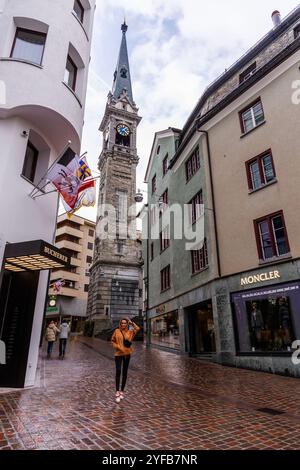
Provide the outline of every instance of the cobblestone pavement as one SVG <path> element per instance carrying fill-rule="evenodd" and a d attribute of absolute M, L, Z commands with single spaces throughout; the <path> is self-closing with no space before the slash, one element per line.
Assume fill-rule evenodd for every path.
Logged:
<path fill-rule="evenodd" d="M 154 349 L 149 350 L 137 342 L 130 366 L 125 400 L 119 404 L 114 403 L 114 364 L 110 344 L 100 340 L 80 338 L 69 342 L 66 360 L 62 361 L 57 359 L 45 360 L 45 346 L 43 350 L 40 366 L 40 386 L 32 389 L 0 393 L 0 449 L 88 449 L 92 450 L 131 449 L 197 450 L 208 449 L 300 449 L 300 380 L 263 373 L 225 367 Z M 276 416 L 257 409 L 269 407 L 278 411 Z"/>

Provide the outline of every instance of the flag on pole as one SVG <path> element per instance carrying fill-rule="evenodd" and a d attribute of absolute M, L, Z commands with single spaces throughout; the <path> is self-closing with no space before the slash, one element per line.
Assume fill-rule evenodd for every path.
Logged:
<path fill-rule="evenodd" d="M 82 181 L 79 176 L 86 171 L 85 169 L 81 170 L 80 163 L 80 157 L 69 147 L 60 158 L 47 173 L 47 179 L 56 187 L 65 203 L 69 206 L 72 211 L 75 208 L 78 197 L 79 190 Z"/>
<path fill-rule="evenodd" d="M 81 182 L 78 191 L 78 196 L 74 207 L 71 207 L 64 199 L 63 204 L 68 214 L 71 215 L 77 211 L 82 207 L 87 207 L 94 206 L 96 201 L 96 194 L 95 179 L 91 178 L 92 174 L 85 157 L 81 157 L 79 161 L 79 167 L 77 173 L 77 175 Z"/>
<path fill-rule="evenodd" d="M 50 284 L 50 288 L 51 286 L 56 293 L 60 292 L 62 286 L 63 287 L 65 285 L 65 281 L 64 279 L 60 279 L 54 282 L 55 283 Z"/>
<path fill-rule="evenodd" d="M 92 173 L 88 165 L 85 157 L 81 157 L 79 161 L 79 176 L 80 180 L 84 180 L 85 179 L 92 176 Z"/>

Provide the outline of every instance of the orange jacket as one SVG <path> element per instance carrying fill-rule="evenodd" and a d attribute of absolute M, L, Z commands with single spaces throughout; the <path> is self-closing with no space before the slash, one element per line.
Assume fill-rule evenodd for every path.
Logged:
<path fill-rule="evenodd" d="M 121 334 L 120 328 L 116 328 L 112 336 L 112 337 L 111 341 L 115 351 L 115 356 L 118 356 L 129 355 L 133 352 L 133 348 L 132 347 L 126 348 L 123 343 L 123 336 L 124 334 L 124 338 L 130 341 L 133 341 L 133 339 L 136 334 L 140 329 L 140 327 L 133 322 L 132 321 L 132 325 L 133 329 L 129 330 L 128 328 L 124 329 Z"/>

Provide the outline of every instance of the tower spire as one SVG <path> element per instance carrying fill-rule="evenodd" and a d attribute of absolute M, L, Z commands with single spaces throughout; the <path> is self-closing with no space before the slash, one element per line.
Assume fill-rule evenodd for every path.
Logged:
<path fill-rule="evenodd" d="M 114 79 L 112 91 L 114 97 L 118 100 L 124 89 L 127 91 L 128 97 L 131 103 L 133 104 L 132 86 L 131 83 L 130 71 L 128 55 L 126 38 L 126 34 L 128 27 L 126 23 L 126 19 L 124 17 L 124 23 L 121 25 L 122 37 L 121 43 L 118 60 L 115 72 L 114 73 Z"/>

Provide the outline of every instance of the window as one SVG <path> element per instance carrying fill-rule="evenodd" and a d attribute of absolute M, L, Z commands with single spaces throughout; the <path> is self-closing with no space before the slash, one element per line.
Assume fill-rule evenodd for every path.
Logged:
<path fill-rule="evenodd" d="M 45 46 L 46 40 L 46 34 L 21 28 L 17 28 L 11 54 L 11 58 L 26 60 L 41 66 Z"/>
<path fill-rule="evenodd" d="M 84 286 L 84 292 L 88 292 L 89 290 L 89 286 L 90 285 L 86 284 Z"/>
<path fill-rule="evenodd" d="M 239 77 L 239 82 L 240 84 L 244 82 L 250 78 L 256 71 L 256 62 L 255 62 L 252 64 L 241 73 Z"/>
<path fill-rule="evenodd" d="M 254 190 L 259 188 L 274 180 L 276 177 L 272 155 L 271 150 L 269 150 L 264 153 L 247 162 L 246 161 L 246 165 L 248 180 L 249 189 Z"/>
<path fill-rule="evenodd" d="M 156 191 L 156 175 L 154 175 L 154 177 L 152 179 L 152 193 L 153 195 Z"/>
<path fill-rule="evenodd" d="M 294 39 L 298 39 L 300 36 L 300 24 L 298 25 L 294 28 Z"/>
<path fill-rule="evenodd" d="M 90 229 L 89 228 L 88 235 L 92 237 L 94 236 L 94 230 Z"/>
<path fill-rule="evenodd" d="M 284 221 L 283 213 L 281 212 L 254 221 L 259 255 L 259 258 L 263 260 L 267 260 L 271 258 L 278 257 L 286 254 L 290 252 L 286 229 Z"/>
<path fill-rule="evenodd" d="M 117 243 L 117 254 L 121 255 L 123 252 L 123 242 L 119 241 Z"/>
<path fill-rule="evenodd" d="M 156 154 L 157 153 L 158 156 L 160 152 L 160 145 L 158 145 L 157 150 Z"/>
<path fill-rule="evenodd" d="M 193 274 L 198 273 L 202 271 L 208 267 L 208 260 L 207 243 L 205 238 L 203 246 L 201 249 L 191 251 L 192 265 L 192 272 Z"/>
<path fill-rule="evenodd" d="M 168 170 L 168 153 L 167 153 L 163 161 L 163 176 L 165 176 Z"/>
<path fill-rule="evenodd" d="M 237 346 L 238 352 L 255 353 L 258 351 L 265 354 L 272 353 L 288 352 L 292 350 L 292 344 L 295 338 L 299 338 L 300 328 L 297 318 L 299 311 L 298 307 L 300 299 L 300 285 L 298 281 L 292 283 L 282 284 L 251 290 L 251 297 L 244 292 L 232 294 L 231 298 L 234 309 Z"/>
<path fill-rule="evenodd" d="M 168 205 L 168 190 L 167 188 L 159 199 L 160 205 L 160 214 L 166 210 Z"/>
<path fill-rule="evenodd" d="M 92 257 L 91 256 L 87 256 L 86 258 L 86 262 L 90 264 L 92 263 Z"/>
<path fill-rule="evenodd" d="M 77 71 L 77 67 L 69 55 L 68 54 L 65 72 L 64 81 L 74 92 L 76 88 Z"/>
<path fill-rule="evenodd" d="M 156 204 L 155 206 L 151 208 L 150 214 L 151 222 L 151 226 L 154 226 L 156 224 L 158 208 Z"/>
<path fill-rule="evenodd" d="M 86 277 L 90 277 L 91 275 L 90 271 L 88 270 L 90 269 L 86 269 L 85 271 L 85 275 Z"/>
<path fill-rule="evenodd" d="M 180 349 L 179 320 L 178 315 L 178 310 L 173 311 L 150 319 L 151 323 L 150 340 L 152 344 L 160 345 L 164 347 L 181 350 Z"/>
<path fill-rule="evenodd" d="M 83 23 L 84 17 L 84 9 L 80 1 L 79 0 L 75 0 L 73 10 L 80 22 Z"/>
<path fill-rule="evenodd" d="M 170 265 L 169 265 L 162 270 L 161 271 L 161 291 L 164 291 L 170 288 Z"/>
<path fill-rule="evenodd" d="M 127 216 L 127 192 L 125 191 L 117 190 L 116 193 L 117 204 L 116 211 L 116 221 L 119 222 L 126 222 Z"/>
<path fill-rule="evenodd" d="M 199 148 L 197 147 L 186 162 L 186 180 L 189 181 L 192 177 L 198 170 L 200 167 L 200 161 Z"/>
<path fill-rule="evenodd" d="M 264 122 L 264 114 L 261 100 L 260 99 L 255 102 L 255 103 L 248 107 L 244 110 L 240 112 L 240 116 L 242 132 L 244 134 L 250 131 L 256 127 L 260 124 Z"/>
<path fill-rule="evenodd" d="M 89 250 L 93 250 L 93 243 L 89 242 L 88 241 L 87 247 Z"/>
<path fill-rule="evenodd" d="M 154 258 L 154 244 L 152 241 L 150 248 L 150 260 L 152 261 Z"/>
<path fill-rule="evenodd" d="M 64 220 L 60 222 L 58 222 L 57 227 L 57 229 L 65 227 L 70 227 L 75 229 L 80 230 L 80 224 L 77 223 L 70 220 Z"/>
<path fill-rule="evenodd" d="M 196 221 L 203 213 L 203 195 L 202 190 L 200 190 L 189 203 L 190 207 L 190 221 L 193 225 Z"/>
<path fill-rule="evenodd" d="M 169 247 L 170 243 L 170 237 L 169 230 L 169 226 L 167 226 L 160 233 L 160 248 L 161 252 L 165 250 L 165 249 Z"/>
<path fill-rule="evenodd" d="M 28 141 L 24 162 L 23 166 L 22 175 L 30 181 L 33 182 L 35 178 L 36 169 L 37 165 L 38 157 L 38 150 L 32 145 L 30 141 Z"/>

